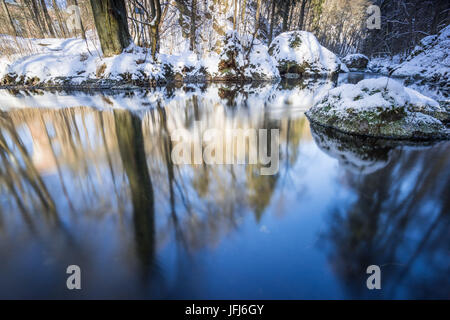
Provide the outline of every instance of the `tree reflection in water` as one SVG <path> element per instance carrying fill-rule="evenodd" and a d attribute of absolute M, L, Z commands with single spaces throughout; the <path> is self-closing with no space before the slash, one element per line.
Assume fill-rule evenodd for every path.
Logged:
<path fill-rule="evenodd" d="M 346 169 L 342 174 L 343 183 L 353 190 L 356 199 L 347 207 L 336 207 L 330 215 L 328 227 L 324 237 L 329 254 L 329 259 L 351 296 L 355 298 L 370 297 L 395 298 L 405 296 L 411 298 L 448 298 L 450 282 L 448 277 L 450 264 L 448 253 L 450 249 L 450 199 L 448 195 L 450 184 L 450 170 L 448 165 L 450 158 L 448 143 L 444 142 L 427 148 L 421 143 L 411 143 L 407 146 L 399 142 L 357 138 L 333 132 L 313 126 L 313 135 L 320 148 L 334 157 L 338 158 Z M 379 292 L 369 292 L 365 286 L 366 268 L 372 264 L 381 266 L 383 291 Z M 368 170 L 368 162 L 375 170 Z M 407 288 L 402 288 L 405 281 Z"/>
<path fill-rule="evenodd" d="M 187 86 L 150 92 L 103 95 L 85 95 L 71 101 L 72 95 L 57 95 L 69 108 L 13 108 L 0 113 L 0 258 L 8 263 L 0 264 L 0 297 L 74 297 L 65 288 L 65 266 L 78 263 L 83 270 L 85 289 L 78 297 L 191 297 L 194 285 L 187 286 L 186 281 L 203 281 L 189 276 L 198 266 L 197 256 L 213 251 L 249 225 L 258 224 L 272 214 L 280 217 L 280 207 L 306 207 L 308 190 L 314 187 L 307 174 L 310 167 L 320 163 L 309 163 L 305 150 L 315 150 L 307 120 L 301 112 L 322 91 L 327 90 L 334 84 L 314 82 L 310 84 L 257 87 L 253 86 L 194 88 Z M 384 297 L 406 296 L 411 292 L 402 285 L 403 293 L 395 288 L 406 282 L 416 296 L 425 296 L 440 283 L 442 291 L 449 287 L 447 278 L 442 277 L 448 270 L 448 242 L 449 204 L 445 193 L 449 186 L 449 145 L 444 143 L 426 149 L 391 146 L 374 147 L 365 142 L 353 150 L 350 143 L 313 131 L 317 145 L 333 157 L 340 158 L 338 188 L 349 188 L 356 198 L 351 202 L 334 199 L 334 210 L 316 214 L 326 219 L 323 244 L 336 273 L 351 297 L 366 297 L 364 265 L 382 264 Z M 280 172 L 272 176 L 259 176 L 261 165 L 175 165 L 170 157 L 175 143 L 170 139 L 174 130 L 183 130 L 186 141 L 199 142 L 202 134 L 194 129 L 197 121 L 204 129 L 215 128 L 223 131 L 230 128 L 280 129 Z M 30 94 L 14 92 L 9 103 L 34 105 L 40 96 L 48 104 L 56 97 L 46 92 Z M 269 277 L 278 271 L 252 266 Z M 77 101 L 83 101 L 96 108 L 76 106 Z M 297 233 L 307 232 L 308 225 L 299 225 Z M 434 291 L 429 295 L 442 296 L 445 292 Z M 294 200 L 286 195 L 295 191 Z M 231 263 L 239 265 L 239 256 Z M 302 276 L 300 271 L 291 277 Z"/>

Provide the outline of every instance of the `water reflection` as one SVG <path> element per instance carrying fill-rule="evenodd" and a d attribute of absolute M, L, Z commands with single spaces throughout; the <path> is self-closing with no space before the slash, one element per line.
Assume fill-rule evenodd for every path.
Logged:
<path fill-rule="evenodd" d="M 420 145 L 398 146 L 400 142 L 385 140 L 366 139 L 362 140 L 313 126 L 313 135 L 320 148 L 339 160 L 343 170 L 341 174 L 342 184 L 347 186 L 353 193 L 355 197 L 348 206 L 342 208 L 338 204 L 331 210 L 327 230 L 324 235 L 324 242 L 328 249 L 330 262 L 351 296 L 357 298 L 376 296 L 389 299 L 402 297 L 417 298 L 448 298 L 450 285 L 448 278 L 450 263 L 449 253 L 450 245 L 450 203 L 448 195 L 450 180 L 448 142 L 440 143 L 430 148 Z M 365 268 L 373 263 L 382 267 L 384 289 L 380 292 L 369 292 L 363 285 L 366 278 Z"/>
<path fill-rule="evenodd" d="M 444 296 L 448 293 L 449 205 L 445 192 L 449 186 L 449 143 L 418 147 L 363 143 L 313 130 L 313 136 L 303 112 L 319 96 L 335 85 L 329 82 L 285 83 L 273 86 L 224 86 L 164 88 L 151 91 L 94 94 L 38 92 L 1 92 L 0 131 L 0 297 L 67 297 L 224 298 L 315 298 L 370 297 L 365 286 L 365 265 L 383 264 L 384 297 L 411 297 Z M 176 130 L 182 130 L 186 139 L 199 142 L 201 134 L 194 128 L 198 122 L 203 130 L 214 128 L 224 131 L 229 128 L 280 129 L 280 172 L 271 176 L 260 176 L 260 165 L 175 165 L 170 156 L 174 146 L 170 136 Z M 83 292 L 68 292 L 65 288 L 65 267 L 77 263 L 83 270 Z"/>

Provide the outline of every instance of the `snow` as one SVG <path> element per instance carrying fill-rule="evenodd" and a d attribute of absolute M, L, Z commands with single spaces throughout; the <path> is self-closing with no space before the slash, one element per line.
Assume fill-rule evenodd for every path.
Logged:
<path fill-rule="evenodd" d="M 277 68 L 277 62 L 273 57 L 269 55 L 267 46 L 260 42 L 261 43 L 254 43 L 254 46 L 249 56 L 249 63 L 253 66 L 245 71 L 245 75 L 252 78 L 252 74 L 258 74 L 263 75 L 267 79 L 273 79 L 281 77 Z"/>
<path fill-rule="evenodd" d="M 0 80 L 7 75 L 17 76 L 18 81 L 22 75 L 27 79 L 39 78 L 34 82 L 43 83 L 60 84 L 65 83 L 69 80 L 71 84 L 80 84 L 88 80 L 99 81 L 106 79 L 119 81 L 124 80 L 139 80 L 146 81 L 167 79 L 168 69 L 172 72 L 171 76 L 178 73 L 184 76 L 196 76 L 202 70 L 211 76 L 220 76 L 218 67 L 220 59 L 218 53 L 212 52 L 205 56 L 201 57 L 191 51 L 187 51 L 176 54 L 158 54 L 156 63 L 152 59 L 149 50 L 131 44 L 122 54 L 107 58 L 102 58 L 100 54 L 100 45 L 97 39 L 93 38 L 88 41 L 88 48 L 84 40 L 75 38 L 67 39 L 30 39 L 18 38 L 20 42 L 24 43 L 30 48 L 26 54 L 16 54 L 8 57 L 4 55 L 0 57 Z M 276 62 L 268 53 L 267 46 L 255 40 L 255 45 L 249 56 L 251 63 L 244 58 L 244 50 L 240 44 L 240 39 L 236 38 L 236 42 L 239 46 L 238 62 L 240 67 L 246 67 L 245 76 L 251 77 L 255 74 L 262 75 L 264 79 L 274 79 L 279 77 Z M 12 37 L 5 36 L 7 42 L 14 46 Z"/>
<path fill-rule="evenodd" d="M 393 73 L 394 76 L 408 77 L 417 75 L 425 79 L 436 82 L 447 82 L 450 75 L 450 25 L 445 28 L 437 35 L 430 36 L 423 38 L 421 42 L 404 62 L 399 65 L 397 69 Z"/>
<path fill-rule="evenodd" d="M 331 106 L 332 110 L 340 111 L 350 109 L 363 110 L 367 110 L 379 108 L 389 108 L 393 106 L 401 106 L 412 105 L 420 107 L 440 109 L 439 103 L 432 99 L 427 97 L 412 89 L 405 87 L 398 81 L 385 77 L 381 77 L 376 79 L 369 79 L 363 80 L 355 84 L 344 84 L 329 91 L 321 100 L 317 107 Z"/>
<path fill-rule="evenodd" d="M 356 60 L 362 59 L 369 60 L 369 58 L 365 55 L 358 53 L 354 54 L 349 54 L 342 59 L 343 62 L 345 63 L 350 62 Z"/>
<path fill-rule="evenodd" d="M 346 63 L 341 62 L 340 67 L 340 71 L 344 73 L 348 73 L 350 72 L 349 68 L 344 64 Z"/>
<path fill-rule="evenodd" d="M 269 55 L 267 46 L 258 40 L 254 41 L 251 51 L 248 53 L 248 48 L 242 45 L 244 43 L 252 43 L 248 39 L 242 38 L 236 31 L 232 30 L 227 32 L 224 41 L 225 45 L 219 56 L 219 65 L 218 72 L 212 75 L 213 77 L 224 78 L 230 78 L 243 77 L 248 79 L 263 80 L 273 80 L 279 78 L 279 72 L 276 66 L 277 63 L 275 59 Z"/>
<path fill-rule="evenodd" d="M 375 57 L 370 60 L 368 64 L 367 69 L 372 72 L 387 75 L 389 72 L 391 70 L 396 66 L 403 61 L 401 55 L 396 55 L 392 57 L 385 56 L 387 57 Z"/>
<path fill-rule="evenodd" d="M 416 82 L 421 79 L 431 83 L 437 83 L 447 87 L 450 73 L 450 24 L 436 35 L 428 36 L 422 39 L 421 42 L 408 57 L 399 54 L 392 57 L 383 57 L 373 58 L 369 63 L 368 68 L 370 71 L 380 73 L 385 75 L 392 71 L 392 76 L 396 77 L 409 78 L 412 82 Z"/>
<path fill-rule="evenodd" d="M 339 71 L 341 63 L 335 54 L 321 45 L 317 39 L 312 33 L 305 31 L 292 31 L 290 32 L 285 32 L 277 36 L 273 41 L 270 48 L 271 55 L 275 58 L 279 65 L 285 62 L 293 62 L 299 65 L 307 63 L 312 67 L 304 73 L 309 74 L 318 74 L 325 75 Z"/>

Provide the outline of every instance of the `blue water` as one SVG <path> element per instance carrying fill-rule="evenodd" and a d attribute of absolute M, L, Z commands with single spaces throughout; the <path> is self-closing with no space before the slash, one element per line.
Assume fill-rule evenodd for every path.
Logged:
<path fill-rule="evenodd" d="M 343 299 L 450 298 L 450 196 L 450 142 L 419 144 L 367 140 L 339 135 L 310 126 L 301 109 L 291 105 L 295 99 L 308 99 L 324 86 L 305 85 L 257 89 L 246 87 L 228 91 L 181 88 L 145 93 L 65 93 L 27 94 L 14 92 L 2 95 L 0 123 L 0 298 L 48 298 L 251 299 Z M 258 165 L 175 165 L 166 154 L 171 149 L 170 133 L 182 127 L 185 136 L 194 139 L 194 121 L 205 126 L 223 131 L 228 126 L 261 129 L 278 129 L 280 133 L 280 169 L 274 176 L 260 176 Z M 66 288 L 67 265 L 80 265 L 82 289 L 70 291 Z M 381 270 L 381 290 L 369 290 L 366 285 L 368 265 L 379 265 Z M 49 107 L 56 98 L 67 101 L 78 96 L 81 105 Z M 96 101 L 109 101 L 102 109 Z M 123 108 L 123 104 L 136 107 L 132 111 Z"/>

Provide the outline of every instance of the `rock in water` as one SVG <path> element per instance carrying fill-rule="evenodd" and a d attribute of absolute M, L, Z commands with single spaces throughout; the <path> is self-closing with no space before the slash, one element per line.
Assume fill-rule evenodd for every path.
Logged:
<path fill-rule="evenodd" d="M 426 97 L 414 90 L 405 87 L 397 81 L 383 77 L 383 78 L 363 80 L 356 84 L 345 84 L 331 90 L 322 97 L 318 101 L 307 113 L 308 118 L 313 122 L 345 133 L 384 138 L 423 140 L 449 138 L 449 132 L 446 126 L 449 122 L 449 112 L 440 106 L 438 102 Z"/>
<path fill-rule="evenodd" d="M 336 55 L 321 45 L 312 33 L 304 31 L 292 31 L 280 34 L 273 40 L 268 53 L 276 59 L 278 69 L 281 75 L 287 77 L 314 76 L 332 76 L 339 73 L 341 62 Z"/>
<path fill-rule="evenodd" d="M 350 70 L 358 70 L 358 71 L 366 69 L 369 62 L 369 58 L 366 56 L 362 54 L 350 54 L 345 57 L 342 60 L 345 64 Z"/>

